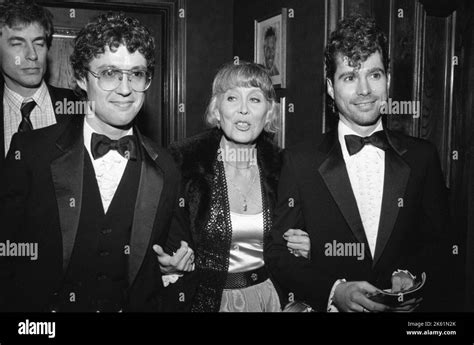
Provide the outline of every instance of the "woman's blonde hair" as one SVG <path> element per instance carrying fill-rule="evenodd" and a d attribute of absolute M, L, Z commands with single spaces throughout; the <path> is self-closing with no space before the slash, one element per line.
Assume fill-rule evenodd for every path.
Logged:
<path fill-rule="evenodd" d="M 255 87 L 261 90 L 266 100 L 270 103 L 271 107 L 267 115 L 266 123 L 264 127 L 265 131 L 273 133 L 277 132 L 278 128 L 278 115 L 277 117 L 278 107 L 276 101 L 276 94 L 270 77 L 265 68 L 261 65 L 254 63 L 241 61 L 237 64 L 233 63 L 227 63 L 219 70 L 214 79 L 212 87 L 212 96 L 206 111 L 206 122 L 209 126 L 214 127 L 219 126 L 219 122 L 216 115 L 217 111 L 217 100 L 218 96 L 223 94 L 229 90 L 238 87 Z"/>

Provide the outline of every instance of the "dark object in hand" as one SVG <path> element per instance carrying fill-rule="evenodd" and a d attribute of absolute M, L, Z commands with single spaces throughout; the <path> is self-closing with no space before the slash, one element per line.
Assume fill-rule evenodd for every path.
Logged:
<path fill-rule="evenodd" d="M 303 302 L 298 301 L 294 301 L 287 304 L 282 311 L 285 312 L 315 312 L 315 310 L 313 310 L 311 306 Z"/>

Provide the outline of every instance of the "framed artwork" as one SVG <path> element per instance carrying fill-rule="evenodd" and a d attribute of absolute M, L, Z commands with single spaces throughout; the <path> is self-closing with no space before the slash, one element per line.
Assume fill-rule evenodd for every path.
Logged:
<path fill-rule="evenodd" d="M 254 45 L 254 61 L 266 67 L 271 77 L 274 87 L 281 88 L 286 88 L 286 61 L 287 17 L 287 9 L 283 8 L 281 13 L 254 21 L 255 25 Z"/>
<path fill-rule="evenodd" d="M 281 97 L 280 99 L 280 103 L 277 103 L 277 106 L 278 126 L 279 129 L 274 138 L 275 142 L 280 148 L 284 149 L 286 140 L 285 136 L 286 130 L 286 97 Z"/>

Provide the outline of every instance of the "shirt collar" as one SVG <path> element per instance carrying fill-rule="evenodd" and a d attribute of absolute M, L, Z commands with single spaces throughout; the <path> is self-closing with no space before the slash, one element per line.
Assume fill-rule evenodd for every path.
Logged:
<path fill-rule="evenodd" d="M 354 135 L 361 136 L 343 122 L 339 119 L 338 126 L 338 139 L 340 144 L 344 159 L 347 160 L 347 158 L 354 157 L 349 155 L 344 137 L 346 135 Z M 378 131 L 382 131 L 383 127 L 381 117 L 380 117 L 378 121 L 378 123 L 374 130 L 367 136 L 369 136 Z"/>
<path fill-rule="evenodd" d="M 15 106 L 17 106 L 19 110 L 25 101 L 34 100 L 37 105 L 41 111 L 45 111 L 45 104 L 47 100 L 47 96 L 49 95 L 49 92 L 45 82 L 43 80 L 40 86 L 33 95 L 28 97 L 24 97 L 19 94 L 13 90 L 9 89 L 5 82 L 4 86 L 4 90 L 5 94 Z"/>

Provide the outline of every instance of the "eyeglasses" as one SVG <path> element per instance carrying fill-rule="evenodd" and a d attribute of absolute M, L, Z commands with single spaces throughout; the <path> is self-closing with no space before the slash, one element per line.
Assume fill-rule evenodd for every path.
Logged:
<path fill-rule="evenodd" d="M 98 72 L 94 72 L 90 70 L 88 70 L 94 77 L 98 79 L 98 84 L 101 89 L 105 91 L 111 91 L 116 89 L 121 83 L 123 79 L 123 75 L 126 74 L 127 78 L 130 83 L 132 90 L 139 92 L 143 92 L 149 88 L 152 79 L 151 75 L 148 71 L 144 70 L 127 70 L 110 68 Z"/>

